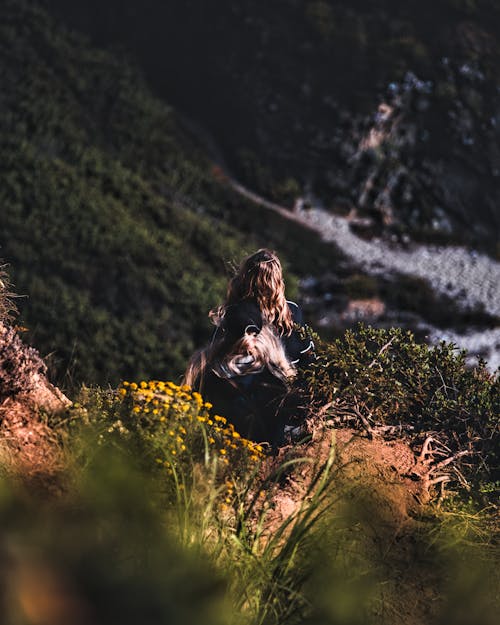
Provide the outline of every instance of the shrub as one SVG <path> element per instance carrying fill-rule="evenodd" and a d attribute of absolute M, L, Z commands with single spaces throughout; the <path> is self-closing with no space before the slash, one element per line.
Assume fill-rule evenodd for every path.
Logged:
<path fill-rule="evenodd" d="M 497 481 L 499 450 L 500 376 L 490 374 L 482 361 L 474 370 L 465 365 L 465 351 L 458 352 L 452 343 L 443 342 L 432 348 L 416 342 L 412 333 L 398 329 L 376 329 L 360 324 L 357 329 L 347 331 L 344 336 L 328 344 L 317 339 L 318 359 L 305 374 L 305 383 L 316 407 L 330 403 L 330 414 L 339 423 L 353 422 L 364 425 L 369 431 L 376 425 L 393 426 L 409 432 L 420 442 L 431 433 L 442 447 L 442 453 L 462 458 L 468 475 L 476 474 L 487 481 Z"/>

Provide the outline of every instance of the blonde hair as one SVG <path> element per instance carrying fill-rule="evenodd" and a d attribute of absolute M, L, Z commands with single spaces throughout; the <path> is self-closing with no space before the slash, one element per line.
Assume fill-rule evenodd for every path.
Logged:
<path fill-rule="evenodd" d="M 230 379 L 237 376 L 258 373 L 267 368 L 277 378 L 286 383 L 296 374 L 295 368 L 288 359 L 282 344 L 271 324 L 265 324 L 259 332 L 246 333 L 233 344 L 228 346 L 226 337 L 213 344 L 199 351 L 192 357 L 185 374 L 184 383 L 202 392 L 204 378 L 208 371 L 215 373 L 218 377 Z"/>
<path fill-rule="evenodd" d="M 215 325 L 220 325 L 228 307 L 245 299 L 251 298 L 255 299 L 260 310 L 263 321 L 273 325 L 277 330 L 280 336 L 292 334 L 293 324 L 292 316 L 285 297 L 285 286 L 282 273 L 282 266 L 276 254 L 268 249 L 263 248 L 243 260 L 237 272 L 229 282 L 225 304 L 213 310 L 209 314 Z"/>

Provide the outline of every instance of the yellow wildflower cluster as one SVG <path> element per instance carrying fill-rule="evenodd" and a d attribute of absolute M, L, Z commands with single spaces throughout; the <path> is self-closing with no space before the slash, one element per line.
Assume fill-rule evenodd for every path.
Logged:
<path fill-rule="evenodd" d="M 262 446 L 242 437 L 224 417 L 211 414 L 212 403 L 205 402 L 200 394 L 185 385 L 178 385 L 173 382 L 154 381 L 123 382 L 117 392 L 117 399 L 124 401 L 130 401 L 132 414 L 139 420 L 144 422 L 145 429 L 149 427 L 156 437 L 161 434 L 164 458 L 157 458 L 158 464 L 163 464 L 168 470 L 172 470 L 172 463 L 189 454 L 193 455 L 204 448 L 211 456 L 215 455 L 222 464 L 230 465 L 231 458 L 238 456 L 241 460 L 242 454 L 255 464 L 265 456 Z"/>

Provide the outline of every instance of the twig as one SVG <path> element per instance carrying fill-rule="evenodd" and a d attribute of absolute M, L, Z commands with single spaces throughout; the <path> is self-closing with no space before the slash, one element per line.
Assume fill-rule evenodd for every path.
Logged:
<path fill-rule="evenodd" d="M 432 436 L 428 436 L 423 443 L 421 451 L 418 457 L 418 461 L 420 462 L 424 462 L 425 461 L 425 457 L 429 454 L 430 449 L 430 447 L 431 443 L 435 440 Z"/>
<path fill-rule="evenodd" d="M 466 455 L 471 455 L 472 452 L 468 450 L 464 450 L 437 463 L 432 469 L 432 471 L 438 470 L 443 468 L 443 467 L 447 466 L 457 459 Z"/>
<path fill-rule="evenodd" d="M 377 355 L 370 364 L 369 366 L 368 364 L 368 369 L 372 368 L 376 363 L 377 365 L 377 360 L 389 347 L 395 339 L 397 337 L 393 336 L 379 351 Z"/>
<path fill-rule="evenodd" d="M 356 404 L 353 408 L 354 411 L 356 415 L 360 420 L 366 431 L 370 439 L 373 439 L 374 433 L 374 431 L 368 420 L 362 413 L 359 409 L 359 406 Z"/>

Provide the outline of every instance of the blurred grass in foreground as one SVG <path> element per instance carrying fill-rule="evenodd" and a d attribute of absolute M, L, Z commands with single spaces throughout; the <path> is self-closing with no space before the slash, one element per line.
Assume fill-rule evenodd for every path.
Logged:
<path fill-rule="evenodd" d="M 457 504 L 443 510 L 427 509 L 425 518 L 409 519 L 403 527 L 388 516 L 381 503 L 392 487 L 388 482 L 369 483 L 362 471 L 356 476 L 337 460 L 333 443 L 328 456 L 313 461 L 296 450 L 280 464 L 267 460 L 251 461 L 254 451 L 242 443 L 228 464 L 219 444 L 207 442 L 212 435 L 226 436 L 202 399 L 176 385 L 155 383 L 152 395 L 163 400 L 158 413 L 145 412 L 150 384 L 121 386 L 121 391 L 83 390 L 79 405 L 56 424 L 67 457 L 68 473 L 63 495 L 48 500 L 45 491 L 27 491 L 18 481 L 1 481 L 0 607 L 5 625 L 209 624 L 334 625 L 419 623 L 493 625 L 498 607 L 498 548 L 486 515 Z M 298 475 L 306 469 L 311 479 L 294 512 L 284 519 L 272 521 L 280 491 L 290 475 Z M 184 427 L 184 450 L 173 445 L 167 429 Z"/>

